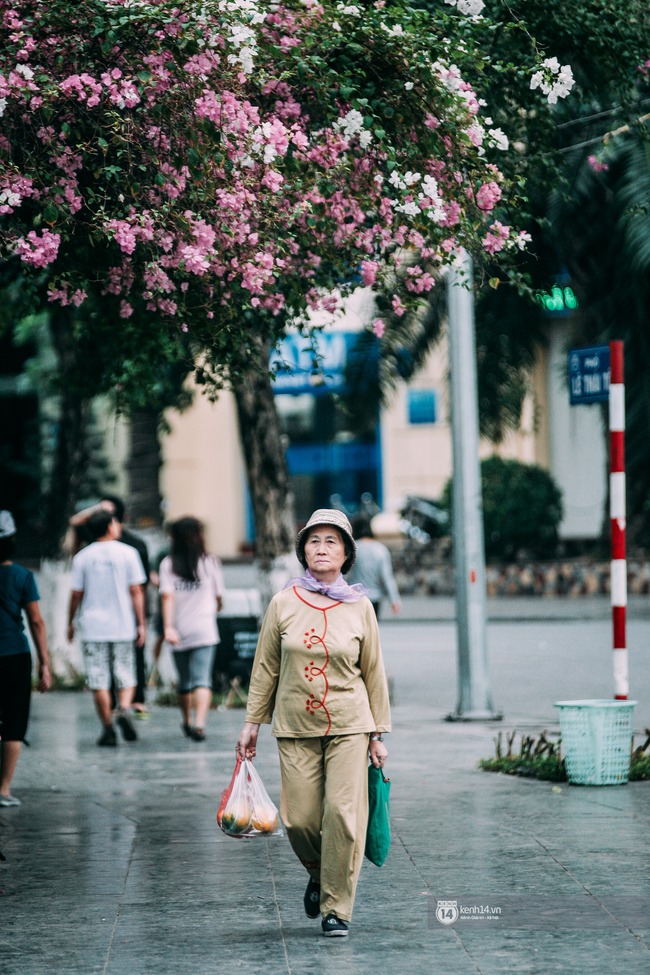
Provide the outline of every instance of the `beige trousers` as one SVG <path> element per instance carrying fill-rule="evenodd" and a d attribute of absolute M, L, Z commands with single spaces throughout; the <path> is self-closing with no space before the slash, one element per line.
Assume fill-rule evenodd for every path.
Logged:
<path fill-rule="evenodd" d="M 323 918 L 331 913 L 348 922 L 352 915 L 357 883 L 363 860 L 368 816 L 367 768 L 368 764 L 368 734 L 348 735 L 298 739 L 278 738 L 278 744 L 282 779 L 281 814 L 292 848 L 312 877 L 320 880 L 321 890 L 320 908 Z"/>

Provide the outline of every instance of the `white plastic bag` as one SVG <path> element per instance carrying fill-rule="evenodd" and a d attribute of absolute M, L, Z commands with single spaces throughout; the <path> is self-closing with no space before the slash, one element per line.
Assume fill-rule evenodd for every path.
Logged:
<path fill-rule="evenodd" d="M 281 835 L 280 822 L 277 808 L 268 795 L 259 775 L 251 762 L 246 759 L 239 762 L 229 788 L 230 792 L 223 808 L 218 811 L 217 818 L 221 829 L 228 835 L 238 837 L 247 837 L 269 835 Z"/>

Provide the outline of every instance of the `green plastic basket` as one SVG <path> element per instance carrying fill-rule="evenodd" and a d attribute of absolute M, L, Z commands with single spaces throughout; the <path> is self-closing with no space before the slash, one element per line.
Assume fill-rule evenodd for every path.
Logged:
<path fill-rule="evenodd" d="M 559 710 L 561 737 L 568 779 L 570 783 L 582 785 L 614 785 L 628 783 L 631 755 L 633 711 L 636 701 L 605 700 L 564 701 L 554 703 Z"/>

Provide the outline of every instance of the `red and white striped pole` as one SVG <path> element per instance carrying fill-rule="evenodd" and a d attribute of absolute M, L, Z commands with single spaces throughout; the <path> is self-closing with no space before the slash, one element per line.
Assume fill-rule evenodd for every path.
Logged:
<path fill-rule="evenodd" d="M 628 654 L 626 641 L 627 573 L 626 548 L 626 499 L 625 442 L 624 357 L 622 341 L 613 341 L 609 343 L 610 355 L 609 418 L 610 446 L 610 508 L 612 559 L 611 564 L 611 596 L 613 631 L 613 663 L 615 694 L 616 700 L 627 700 L 629 688 L 628 675 Z"/>

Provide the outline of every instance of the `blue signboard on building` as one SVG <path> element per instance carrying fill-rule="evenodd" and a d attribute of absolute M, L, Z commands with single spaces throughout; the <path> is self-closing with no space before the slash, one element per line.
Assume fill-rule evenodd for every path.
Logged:
<path fill-rule="evenodd" d="M 570 405 L 579 405 L 607 401 L 609 397 L 610 371 L 610 356 L 609 345 L 595 347 L 570 350 L 568 356 L 569 386 Z"/>
<path fill-rule="evenodd" d="M 315 333 L 309 338 L 298 333 L 293 333 L 286 336 L 271 354 L 271 367 L 275 374 L 273 384 L 275 393 L 288 393 L 292 394 L 328 392 L 341 392 L 345 386 L 345 372 L 351 348 L 358 338 L 358 333 L 353 333 L 332 331 Z"/>

